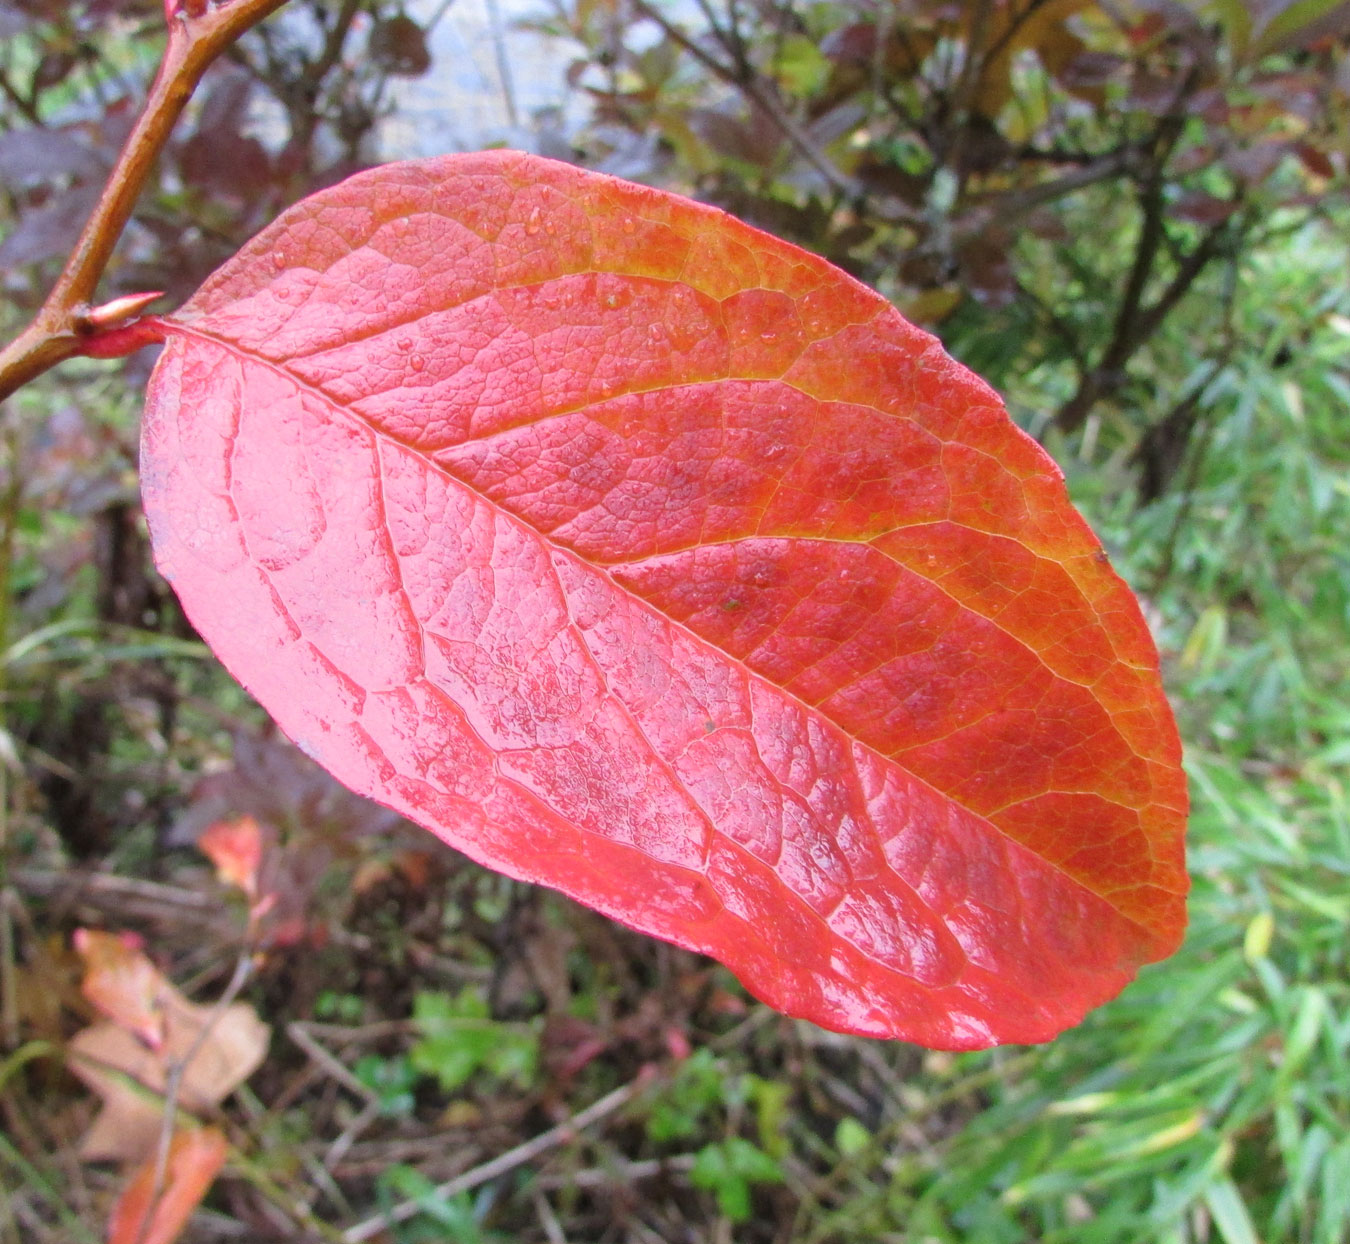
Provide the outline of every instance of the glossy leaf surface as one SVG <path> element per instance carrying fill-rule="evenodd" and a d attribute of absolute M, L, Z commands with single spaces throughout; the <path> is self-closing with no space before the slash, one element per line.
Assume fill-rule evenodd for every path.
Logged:
<path fill-rule="evenodd" d="M 997 397 L 879 297 L 820 260 L 698 204 L 538 158 L 498 152 L 386 166 L 301 202 L 228 263 L 168 322 L 143 429 L 143 487 L 157 558 L 205 639 L 296 741 L 351 786 L 418 820 L 482 863 L 559 889 L 633 926 L 722 958 L 766 1002 L 827 1026 L 957 1048 L 1050 1038 L 1178 943 L 1184 923 L 1184 780 L 1152 643 L 1134 601 L 1067 500 L 1058 469 L 1009 421 Z"/>

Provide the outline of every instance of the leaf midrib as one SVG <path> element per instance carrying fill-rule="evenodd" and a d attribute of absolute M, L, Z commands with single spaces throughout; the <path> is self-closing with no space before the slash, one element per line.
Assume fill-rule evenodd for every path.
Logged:
<path fill-rule="evenodd" d="M 293 373 L 281 362 L 267 358 L 201 326 L 167 318 L 161 321 L 169 335 L 197 339 L 223 349 L 246 365 L 262 366 L 322 403 L 384 443 L 417 455 L 431 468 L 452 484 L 471 493 L 494 512 L 517 524 L 552 550 L 572 558 L 592 572 L 604 575 L 614 591 L 649 611 L 667 625 L 674 626 L 699 644 L 714 650 L 725 660 L 736 662 L 747 675 L 799 705 L 803 711 L 821 718 L 852 745 L 863 748 L 883 763 L 895 765 L 913 781 L 933 792 L 941 800 L 950 802 L 1018 850 L 1023 851 L 1085 893 L 1109 905 L 1120 918 L 1141 931 L 1141 943 L 1151 946 L 1159 932 L 1118 907 L 1108 895 L 1092 888 L 1080 878 L 1021 842 L 1001 828 L 988 814 L 976 811 L 956 797 L 912 770 L 899 758 L 888 755 L 848 730 L 822 709 L 803 700 L 798 695 L 727 652 L 684 623 L 670 616 L 614 580 L 607 567 L 591 561 L 565 545 L 557 543 L 526 520 L 479 490 L 470 482 L 448 470 L 422 449 L 408 444 L 371 423 L 320 386 Z M 1062 677 L 1048 666 L 1040 653 L 1015 635 L 1009 636 L 1036 657 L 1057 678 Z M 1103 711 L 1114 726 L 1114 716 L 1102 705 Z M 1122 737 L 1121 741 L 1132 755 L 1138 755 Z M 1144 809 L 1118 804 L 1141 814 Z M 1055 792 L 1041 791 L 1036 797 Z M 1024 799 L 1006 806 L 1018 806 Z M 816 914 L 809 904 L 803 905 Z M 1156 802 L 1143 807 L 1158 806 Z M 985 619 L 996 625 L 995 619 Z"/>

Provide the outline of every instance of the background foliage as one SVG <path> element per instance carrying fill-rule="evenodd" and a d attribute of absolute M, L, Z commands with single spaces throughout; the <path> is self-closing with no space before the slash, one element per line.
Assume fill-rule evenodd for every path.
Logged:
<path fill-rule="evenodd" d="M 1311 0 L 870 2 L 565 0 L 531 18 L 575 48 L 568 78 L 589 104 L 566 140 L 585 163 L 691 192 L 824 254 L 878 287 L 1005 392 L 1015 416 L 1048 444 L 1125 575 L 1145 597 L 1185 736 L 1194 798 L 1192 931 L 1183 951 L 1052 1046 L 959 1057 L 836 1037 L 753 1007 L 718 967 L 632 935 L 552 895 L 494 878 L 337 788 L 278 739 L 209 661 L 148 564 L 134 482 L 137 370 L 75 362 L 10 402 L 5 414 L 0 546 L 4 810 L 0 879 L 0 1240 L 99 1239 L 118 1176 L 73 1156 L 94 1102 L 63 1067 L 68 1039 L 89 1017 L 69 939 L 76 925 L 134 930 L 185 994 L 209 1001 L 244 957 L 261 956 L 245 995 L 273 1031 L 269 1059 L 220 1114 L 232 1144 L 226 1169 L 185 1239 L 353 1239 L 378 1212 L 398 1209 L 385 1239 L 904 1241 L 1340 1241 L 1350 1234 L 1350 702 L 1350 437 L 1347 160 L 1350 78 L 1345 6 Z M 121 249 L 106 292 L 164 287 L 178 298 L 284 204 L 379 157 L 371 137 L 395 76 L 429 70 L 428 20 L 368 0 L 289 7 L 212 72 Z M 8 330 L 40 300 L 130 119 L 159 35 L 158 5 L 0 3 L 0 269 Z M 208 826 L 243 815 L 263 825 L 268 911 L 251 913 L 193 846 Z M 552 1127 L 593 1102 L 612 1103 L 577 1136 Z M 484 1178 L 479 1165 L 524 1144 L 525 1160 Z"/>

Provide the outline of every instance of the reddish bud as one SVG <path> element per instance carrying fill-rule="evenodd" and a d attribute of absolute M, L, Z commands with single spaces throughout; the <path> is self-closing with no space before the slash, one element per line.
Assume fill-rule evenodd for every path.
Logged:
<path fill-rule="evenodd" d="M 85 356 L 107 358 L 125 356 L 146 345 L 161 343 L 165 337 L 154 318 L 138 319 L 147 306 L 164 295 L 160 290 L 124 295 L 93 308 L 87 307 L 77 308 L 72 318 L 75 334 L 85 339 L 79 352 Z"/>
<path fill-rule="evenodd" d="M 165 22 L 171 24 L 175 17 L 194 18 L 199 18 L 205 13 L 208 7 L 208 0 L 164 0 Z"/>
<path fill-rule="evenodd" d="M 142 313 L 151 303 L 164 296 L 163 290 L 123 295 L 97 307 L 77 312 L 75 319 L 76 331 L 84 335 L 91 335 L 121 327 Z"/>
<path fill-rule="evenodd" d="M 667 1050 L 673 1060 L 682 1061 L 688 1058 L 692 1052 L 692 1047 L 686 1034 L 680 1029 L 672 1025 L 666 1029 L 663 1035 Z"/>

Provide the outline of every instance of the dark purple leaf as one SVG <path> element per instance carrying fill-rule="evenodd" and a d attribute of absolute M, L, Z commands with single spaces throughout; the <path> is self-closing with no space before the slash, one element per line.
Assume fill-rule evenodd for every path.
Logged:
<path fill-rule="evenodd" d="M 0 133 L 0 180 L 10 187 L 31 185 L 64 177 L 84 179 L 100 175 L 106 171 L 107 165 L 97 152 L 73 130 L 30 126 Z"/>
<path fill-rule="evenodd" d="M 96 184 L 78 184 L 54 194 L 41 206 L 20 215 L 17 225 L 0 243 L 0 268 L 33 264 L 69 253 L 91 211 L 100 191 Z"/>

